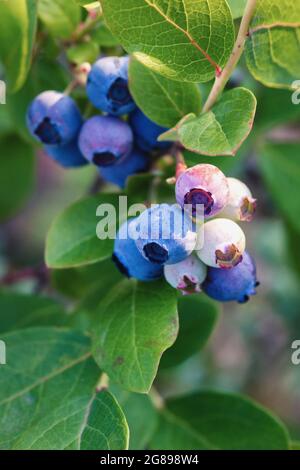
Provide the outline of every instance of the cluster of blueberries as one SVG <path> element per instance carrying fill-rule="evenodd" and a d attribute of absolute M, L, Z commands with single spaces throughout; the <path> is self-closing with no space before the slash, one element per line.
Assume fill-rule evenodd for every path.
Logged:
<path fill-rule="evenodd" d="M 130 94 L 128 87 L 128 57 L 105 57 L 98 60 L 92 67 L 87 79 L 86 89 L 88 98 L 94 107 L 102 111 L 106 115 L 96 115 L 84 121 L 75 101 L 70 97 L 62 93 L 54 91 L 46 91 L 37 96 L 30 105 L 27 114 L 27 122 L 28 128 L 32 135 L 44 145 L 46 153 L 61 165 L 68 168 L 82 166 L 90 162 L 98 167 L 102 177 L 107 181 L 124 188 L 128 176 L 147 170 L 150 161 L 148 153 L 152 151 L 167 148 L 170 144 L 157 141 L 158 136 L 167 130 L 148 119 L 137 107 Z M 122 115 L 129 115 L 128 121 L 121 119 Z"/>
<path fill-rule="evenodd" d="M 190 168 L 184 168 L 177 174 L 176 191 L 177 205 L 160 204 L 152 206 L 135 219 L 128 220 L 120 228 L 115 243 L 113 259 L 123 274 L 144 281 L 151 281 L 164 276 L 168 283 L 186 295 L 204 290 L 208 296 L 220 301 L 233 301 L 244 302 L 256 293 L 257 282 L 255 262 L 245 250 L 246 241 L 244 233 L 237 222 L 252 220 L 256 206 L 256 202 L 247 186 L 236 178 L 228 178 L 215 166 L 208 164 L 200 164 Z M 170 143 L 157 141 L 158 136 L 167 130 L 151 121 L 136 107 L 128 88 L 128 57 L 106 57 L 98 60 L 92 67 L 88 75 L 86 87 L 88 97 L 92 104 L 104 114 L 95 115 L 84 121 L 74 100 L 65 94 L 54 91 L 43 92 L 34 99 L 27 112 L 27 125 L 32 135 L 43 144 L 48 155 L 65 167 L 78 167 L 90 162 L 98 167 L 104 179 L 123 188 L 128 176 L 148 169 L 150 152 L 169 148 Z M 204 223 L 197 223 L 197 213 L 199 206 L 204 212 Z M 129 115 L 126 121 L 119 116 Z M 204 242 L 199 245 L 200 234 Z"/>
<path fill-rule="evenodd" d="M 203 291 L 214 300 L 246 302 L 250 296 L 255 294 L 258 285 L 254 260 L 245 250 L 246 242 L 244 232 L 236 222 L 251 221 L 255 212 L 256 202 L 247 186 L 238 179 L 228 178 L 215 166 L 208 164 L 200 164 L 191 168 L 183 170 L 177 179 L 176 186 L 177 205 L 159 204 L 147 209 L 138 217 L 122 224 L 115 245 L 113 258 L 120 270 L 129 277 L 133 277 L 143 281 L 154 280 L 164 275 L 169 284 L 186 295 Z M 195 222 L 198 208 L 204 209 L 204 222 L 199 223 Z"/>

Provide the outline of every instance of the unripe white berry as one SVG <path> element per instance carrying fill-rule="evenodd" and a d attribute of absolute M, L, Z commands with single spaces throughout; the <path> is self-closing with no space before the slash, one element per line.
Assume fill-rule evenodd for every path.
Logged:
<path fill-rule="evenodd" d="M 206 277 L 207 273 L 207 267 L 194 255 L 190 255 L 189 257 L 179 263 L 171 265 L 164 265 L 164 273 L 166 281 L 173 287 L 181 291 L 183 295 L 188 295 L 201 292 L 201 285 L 204 281 Z"/>
<path fill-rule="evenodd" d="M 87 77 L 91 70 L 91 64 L 87 62 L 86 62 L 77 66 L 74 71 L 74 79 L 75 77 L 77 83 L 81 86 L 85 86 L 87 82 Z"/>
<path fill-rule="evenodd" d="M 245 221 L 249 222 L 253 219 L 256 209 L 256 199 L 253 198 L 250 189 L 241 181 L 235 178 L 226 178 L 229 186 L 229 199 L 228 203 L 222 211 L 218 216 L 224 218 L 228 218 L 235 221 Z"/>
<path fill-rule="evenodd" d="M 197 250 L 197 254 L 201 260 L 208 266 L 225 269 L 234 267 L 242 261 L 242 256 L 245 250 L 246 242 L 245 236 L 243 231 L 236 223 L 231 220 L 218 218 L 210 221 L 204 224 L 201 229 L 204 231 L 203 236 L 203 245 L 201 249 Z"/>

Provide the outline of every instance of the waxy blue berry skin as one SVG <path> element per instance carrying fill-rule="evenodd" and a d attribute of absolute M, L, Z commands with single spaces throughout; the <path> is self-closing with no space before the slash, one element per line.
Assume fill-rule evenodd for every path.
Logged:
<path fill-rule="evenodd" d="M 127 221 L 121 226 L 116 238 L 114 247 L 113 260 L 120 271 L 128 277 L 132 277 L 142 281 L 150 281 L 161 278 L 163 274 L 163 269 L 161 266 L 152 263 L 148 261 L 142 256 L 137 248 L 135 241 L 129 237 L 129 227 L 136 223 L 136 218 L 130 221 Z"/>
<path fill-rule="evenodd" d="M 65 168 L 74 168 L 84 166 L 89 162 L 85 159 L 80 151 L 76 140 L 75 140 L 67 144 L 59 146 L 45 146 L 45 150 L 48 156 L 50 157 L 58 163 Z"/>
<path fill-rule="evenodd" d="M 157 139 L 160 135 L 168 130 L 168 129 L 160 126 L 151 121 L 148 117 L 144 115 L 140 109 L 136 109 L 130 116 L 129 120 L 136 140 L 137 145 L 143 150 L 147 152 L 149 151 L 169 148 L 171 144 L 170 142 L 158 142 Z"/>
<path fill-rule="evenodd" d="M 82 153 L 88 161 L 100 167 L 104 167 L 112 165 L 130 153 L 133 146 L 133 135 L 129 125 L 127 123 L 116 117 L 108 116 L 94 116 L 86 121 L 81 130 L 79 137 L 79 147 Z"/>
<path fill-rule="evenodd" d="M 45 145 L 63 145 L 72 141 L 78 133 L 82 123 L 82 118 L 79 110 L 74 100 L 60 92 L 52 91 L 45 91 L 37 96 L 32 102 L 28 109 L 26 118 L 28 128 L 33 137 Z"/>
<path fill-rule="evenodd" d="M 256 277 L 256 268 L 255 263 L 251 256 L 246 252 L 244 252 L 243 259 L 241 263 L 232 269 L 226 270 L 215 268 L 208 268 L 208 272 L 206 280 L 201 286 L 208 296 L 221 302 L 236 301 L 240 303 L 247 302 L 251 295 L 256 295 L 256 288 L 259 284 Z"/>
<path fill-rule="evenodd" d="M 107 167 L 101 168 L 100 173 L 105 180 L 118 186 L 121 188 L 125 188 L 127 178 L 132 175 L 136 174 L 140 172 L 146 171 L 149 165 L 149 158 L 142 152 L 138 150 L 134 149 L 129 155 L 122 159 L 114 165 Z"/>
<path fill-rule="evenodd" d="M 129 57 L 106 57 L 98 60 L 93 66 L 88 76 L 87 85 L 87 95 L 94 106 L 104 112 L 117 116 L 129 113 L 135 109 L 135 104 L 130 94 L 128 87 L 128 71 Z"/>
<path fill-rule="evenodd" d="M 193 222 L 182 210 L 178 205 L 159 204 L 161 205 L 155 205 L 143 212 L 138 218 L 136 222 L 136 232 L 134 236 L 137 246 L 141 253 L 147 260 L 159 265 L 172 264 L 178 263 L 188 257 L 194 249 L 197 241 L 197 236 Z"/>

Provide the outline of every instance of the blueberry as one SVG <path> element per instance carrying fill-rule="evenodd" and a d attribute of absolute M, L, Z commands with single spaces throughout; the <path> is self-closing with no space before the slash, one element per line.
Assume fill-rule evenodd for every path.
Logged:
<path fill-rule="evenodd" d="M 247 301 L 251 295 L 255 295 L 256 291 L 255 289 L 259 284 L 256 277 L 256 268 L 253 258 L 246 252 L 244 252 L 243 261 L 237 266 L 229 270 L 225 270 L 213 268 L 209 268 L 206 280 L 205 281 L 202 286 L 207 295 L 216 300 L 223 302 L 232 301 L 236 301 L 240 303 L 243 303 Z"/>
<path fill-rule="evenodd" d="M 199 164 L 188 169 L 179 176 L 176 183 L 176 198 L 178 203 L 182 208 L 185 205 L 190 205 L 190 210 L 187 206 L 186 208 L 192 216 L 196 216 L 197 212 L 197 205 L 203 205 L 204 213 L 204 217 L 212 217 L 222 210 L 228 202 L 229 194 L 229 189 L 227 179 L 225 176 L 216 166 L 208 164 Z"/>
<path fill-rule="evenodd" d="M 67 144 L 58 146 L 45 146 L 45 150 L 48 155 L 62 166 L 66 168 L 79 167 L 84 165 L 88 163 L 81 153 L 78 147 L 77 141 L 75 140 Z"/>
<path fill-rule="evenodd" d="M 133 143 L 133 134 L 128 124 L 120 119 L 112 116 L 94 116 L 85 122 L 85 123 L 82 127 L 79 137 L 79 147 L 82 153 L 88 161 L 100 167 L 104 167 L 112 165 L 122 158 L 127 156 L 131 152 Z"/>
<path fill-rule="evenodd" d="M 177 264 L 169 265 L 164 266 L 164 274 L 165 278 L 170 285 L 175 288 L 181 291 L 183 295 L 188 295 L 201 292 L 201 285 L 205 279 L 207 274 L 207 267 L 194 255 L 190 255 L 189 257 Z"/>
<path fill-rule="evenodd" d="M 167 149 L 172 144 L 169 142 L 158 142 L 157 139 L 160 135 L 168 130 L 168 129 L 160 126 L 156 124 L 143 114 L 141 110 L 137 109 L 130 115 L 130 124 L 134 133 L 137 145 L 144 151 L 150 151 L 158 149 Z"/>
<path fill-rule="evenodd" d="M 228 203 L 219 215 L 219 216 L 231 219 L 237 221 L 245 221 L 249 222 L 252 221 L 256 210 L 256 199 L 253 198 L 250 189 L 241 181 L 235 178 L 226 178 L 229 186 L 229 198 Z"/>
<path fill-rule="evenodd" d="M 37 96 L 32 102 L 29 107 L 26 115 L 28 129 L 35 138 L 44 144 L 49 145 L 63 145 L 72 141 L 77 134 L 82 124 L 82 118 L 79 110 L 73 99 L 61 93 L 54 91 L 45 91 Z"/>
<path fill-rule="evenodd" d="M 207 222 L 199 229 L 203 231 L 203 247 L 197 251 L 197 254 L 204 263 L 209 266 L 218 268 L 229 269 L 237 265 L 242 261 L 246 243 L 244 232 L 242 230 L 236 223 L 228 219 L 219 218 Z"/>
<path fill-rule="evenodd" d="M 134 110 L 135 104 L 130 94 L 128 87 L 128 69 L 129 57 L 106 57 L 98 60 L 93 66 L 88 76 L 87 85 L 87 95 L 94 106 L 104 112 L 117 116 L 128 113 Z"/>
<path fill-rule="evenodd" d="M 129 155 L 122 159 L 114 165 L 108 167 L 102 168 L 100 172 L 102 177 L 106 180 L 120 187 L 121 188 L 125 188 L 127 178 L 132 175 L 146 170 L 149 164 L 149 160 L 147 156 L 142 152 L 134 149 Z"/>
<path fill-rule="evenodd" d="M 136 218 L 129 222 L 127 221 L 121 226 L 116 238 L 114 247 L 113 260 L 121 273 L 129 277 L 133 277 L 141 281 L 150 281 L 162 277 L 163 273 L 163 269 L 161 266 L 152 263 L 148 261 L 142 256 L 137 248 L 135 241 L 129 237 L 129 227 L 133 226 L 136 222 Z"/>
<path fill-rule="evenodd" d="M 145 258 L 153 263 L 160 265 L 178 263 L 188 257 L 195 247 L 197 236 L 194 230 L 194 225 L 191 219 L 176 205 L 161 204 L 155 205 L 143 212 L 138 218 L 136 222 L 136 232 L 134 236 L 137 246 L 141 253 Z"/>

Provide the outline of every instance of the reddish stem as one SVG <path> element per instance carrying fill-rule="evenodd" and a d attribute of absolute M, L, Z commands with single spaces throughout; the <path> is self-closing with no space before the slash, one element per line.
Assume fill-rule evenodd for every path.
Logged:
<path fill-rule="evenodd" d="M 183 155 L 181 151 L 178 146 L 179 145 L 175 145 L 173 151 L 176 161 L 176 180 L 178 180 L 178 179 L 182 173 L 183 173 L 187 170 L 187 166 Z"/>

